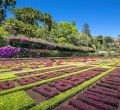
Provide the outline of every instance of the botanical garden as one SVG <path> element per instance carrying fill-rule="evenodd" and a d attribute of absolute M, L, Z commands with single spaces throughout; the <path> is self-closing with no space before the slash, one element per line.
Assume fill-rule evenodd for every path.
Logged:
<path fill-rule="evenodd" d="M 39 8 L 34 8 L 33 4 L 41 5 L 45 1 L 41 1 L 37 4 L 37 1 L 32 0 L 27 2 L 22 0 L 0 0 L 0 110 L 120 110 L 120 34 L 115 37 L 111 35 L 102 35 L 99 33 L 96 35 L 92 34 L 91 27 L 88 22 L 83 23 L 81 31 L 78 27 L 78 22 L 74 19 L 70 18 L 71 22 L 63 20 L 60 22 L 51 14 L 49 12 L 41 11 L 39 6 Z M 52 10 L 53 11 L 57 11 L 56 15 L 62 18 L 65 14 L 61 15 L 59 10 Z M 25 6 L 20 5 L 26 3 L 28 4 Z M 46 3 L 49 3 L 48 0 L 45 0 Z M 64 9 L 64 13 L 68 8 Z M 47 10 L 45 6 L 44 9 Z"/>

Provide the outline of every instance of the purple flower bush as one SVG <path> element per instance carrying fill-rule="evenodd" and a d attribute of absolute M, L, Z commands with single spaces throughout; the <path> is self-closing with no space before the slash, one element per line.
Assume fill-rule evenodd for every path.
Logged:
<path fill-rule="evenodd" d="M 4 46 L 6 47 L 1 47 L 0 50 L 0 58 L 10 58 L 20 53 L 20 48 L 18 48 L 10 46 Z"/>

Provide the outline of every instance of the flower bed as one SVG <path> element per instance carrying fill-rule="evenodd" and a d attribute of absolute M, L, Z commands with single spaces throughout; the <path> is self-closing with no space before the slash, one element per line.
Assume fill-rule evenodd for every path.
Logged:
<path fill-rule="evenodd" d="M 14 56 L 20 53 L 20 48 L 18 48 L 10 46 L 4 46 L 6 47 L 1 47 L 0 50 L 0 58 L 9 58 Z"/>
<path fill-rule="evenodd" d="M 30 63 L 29 60 L 25 60 L 27 61 L 19 61 L 11 62 L 11 64 L 3 62 L 1 64 L 3 68 L 5 68 L 5 63 L 9 69 L 14 71 L 9 72 L 13 75 L 16 75 L 16 78 L 7 77 L 6 79 L 2 81 L 1 79 L 0 84 L 0 99 L 2 98 L 1 102 L 5 105 L 1 107 L 6 108 L 11 110 L 14 106 L 15 105 L 11 106 L 11 103 L 12 103 L 16 104 L 14 98 L 10 100 L 11 102 L 8 99 L 9 108 L 8 106 L 2 97 L 6 96 L 7 97 L 11 94 L 15 97 L 13 94 L 17 93 L 18 90 L 19 92 L 23 89 L 26 94 L 27 92 L 27 96 L 23 94 L 24 97 L 20 97 L 23 99 L 23 102 L 16 102 L 20 104 L 15 110 L 19 109 L 42 110 L 79 110 L 77 109 L 86 110 L 115 110 L 119 107 L 120 99 L 119 92 L 120 94 L 120 79 L 119 74 L 120 70 L 119 68 L 115 69 L 117 70 L 111 71 L 116 68 L 112 68 L 108 66 L 86 66 L 82 67 L 77 63 L 73 65 L 72 66 L 72 61 L 69 62 L 59 66 L 49 67 L 42 67 L 43 69 L 37 68 L 39 69 L 28 69 L 29 67 L 36 66 L 40 65 L 42 61 L 43 62 L 50 61 L 48 60 L 37 60 L 39 61 L 32 60 Z M 32 104 L 28 101 L 28 104 L 27 101 L 28 97 L 33 99 L 34 101 L 31 100 Z M 66 69 L 70 70 L 69 72 L 65 72 L 64 70 L 68 70 Z M 25 66 L 26 67 L 28 68 L 24 71 Z M 19 72 L 19 69 L 23 69 L 22 71 L 20 70 Z M 25 104 L 25 98 L 27 104 Z M 17 70 L 18 68 L 18 72 L 16 71 L 13 70 Z M 7 71 L 6 75 L 9 74 Z M 18 99 L 16 95 L 16 100 Z M 67 65 L 71 63 L 69 66 Z M 2 74 L 0 77 L 3 76 Z M 89 85 L 94 84 L 91 86 Z M 66 102 L 63 104 L 61 103 Z M 34 62 L 39 62 L 37 63 Z"/>
<path fill-rule="evenodd" d="M 109 75 L 103 78 L 98 82 L 92 86 L 87 88 L 85 91 L 81 92 L 80 92 L 77 94 L 72 98 L 71 98 L 65 102 L 66 104 L 65 106 L 69 106 L 74 107 L 75 110 L 77 109 L 84 110 L 118 110 L 119 105 L 120 101 L 120 94 L 119 89 L 120 83 L 118 83 L 118 82 L 114 80 L 116 78 L 120 80 L 119 73 L 115 73 L 115 71 L 119 71 L 120 69 L 117 69 L 113 71 Z M 54 109 L 54 110 L 58 110 L 65 107 L 64 106 L 64 104 L 61 104 L 61 105 Z M 112 81 L 114 81 L 117 83 L 113 83 L 112 85 Z M 104 86 L 104 84 L 108 85 L 110 86 Z M 115 75 L 114 77 L 113 75 L 114 73 Z M 98 84 L 101 83 L 101 85 Z M 109 87 L 112 86 L 114 87 Z M 112 75 L 112 78 L 111 76 Z"/>

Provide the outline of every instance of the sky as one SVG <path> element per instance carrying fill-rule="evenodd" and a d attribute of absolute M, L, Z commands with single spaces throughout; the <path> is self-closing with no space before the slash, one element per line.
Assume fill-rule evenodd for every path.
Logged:
<path fill-rule="evenodd" d="M 33 7 L 31 8 L 37 9 L 44 13 L 45 12 L 46 12 L 50 13 L 55 21 L 59 23 L 60 22 L 65 21 L 71 23 L 73 19 L 74 20 L 76 21 L 76 25 L 79 31 L 81 31 L 84 23 L 88 23 L 90 27 L 91 33 L 91 34 L 95 36 L 98 35 L 110 36 L 117 37 L 117 35 L 120 35 L 120 0 L 15 0 L 17 1 L 16 8 L 21 7 Z M 10 13 L 7 13 L 7 17 L 12 17 L 14 16 Z"/>

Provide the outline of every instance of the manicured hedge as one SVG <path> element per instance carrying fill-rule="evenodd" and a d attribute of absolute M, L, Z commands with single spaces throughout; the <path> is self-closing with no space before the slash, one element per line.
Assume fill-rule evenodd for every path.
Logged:
<path fill-rule="evenodd" d="M 34 104 L 35 106 L 35 103 L 32 98 L 27 95 L 25 91 L 18 91 L 20 92 L 16 92 L 6 95 L 0 97 L 0 110 L 25 110 L 33 106 Z"/>
<path fill-rule="evenodd" d="M 76 74 L 79 74 L 86 71 L 93 69 L 97 68 L 96 67 L 92 67 L 92 68 L 87 69 L 76 72 L 70 73 L 71 74 L 67 74 L 60 76 L 56 77 L 45 80 L 44 80 L 37 82 L 26 85 L 22 86 L 20 86 L 7 90 L 0 91 L 0 95 L 8 94 L 9 93 L 22 90 L 25 89 L 31 88 L 32 87 L 37 86 L 44 83 L 54 81 L 62 78 Z"/>
<path fill-rule="evenodd" d="M 19 72 L 16 73 L 16 72 L 13 74 L 12 75 L 13 71 L 10 75 L 10 72 L 8 76 L 8 74 L 4 74 L 0 75 L 0 81 L 4 81 L 15 80 L 23 78 L 26 78 L 34 76 L 38 76 L 40 74 L 32 74 L 28 76 L 18 77 L 17 77 L 14 75 L 15 73 L 18 74 L 21 73 L 21 71 L 18 73 Z M 45 67 L 42 69 L 38 69 L 27 71 L 29 70 L 26 71 L 22 71 L 25 72 L 33 72 L 37 70 L 45 70 L 47 68 Z M 41 74 L 48 74 L 54 72 L 59 71 L 59 70 L 55 70 L 53 71 L 54 70 L 47 72 L 44 73 L 43 71 Z M 53 69 L 57 68 L 58 66 L 53 66 L 49 68 L 47 67 L 49 69 Z M 63 65 L 61 66 L 58 67 L 64 67 Z M 60 69 L 60 70 L 64 70 L 65 69 Z M 67 66 L 68 65 L 65 66 L 66 68 Z"/>
<path fill-rule="evenodd" d="M 76 94 L 90 85 L 94 83 L 98 80 L 100 79 L 111 72 L 111 71 L 115 69 L 116 68 L 112 68 L 108 70 L 109 71 L 104 72 L 97 76 L 92 78 L 93 79 L 91 79 L 87 81 L 86 81 L 80 85 L 69 90 L 65 92 L 63 92 L 60 94 L 42 103 L 30 109 L 31 110 L 50 110 L 54 108 L 60 104 L 61 103 L 68 99 Z"/>

